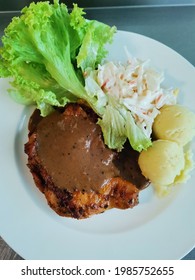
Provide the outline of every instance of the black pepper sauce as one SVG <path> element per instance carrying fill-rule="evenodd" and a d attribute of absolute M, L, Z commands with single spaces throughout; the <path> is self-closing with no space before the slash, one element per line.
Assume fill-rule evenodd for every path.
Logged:
<path fill-rule="evenodd" d="M 37 153 L 42 162 L 43 166 L 51 177 L 56 186 L 62 189 L 88 191 L 94 190 L 98 192 L 99 189 L 112 178 L 119 177 L 132 183 L 140 190 L 148 186 L 149 182 L 141 173 L 138 163 L 138 159 L 139 153 L 133 150 L 127 141 L 123 149 L 119 154 L 115 151 L 108 149 L 103 142 L 101 130 L 94 120 L 92 121 L 83 110 L 84 114 L 70 114 L 65 115 L 57 111 L 44 118 L 40 117 L 39 111 L 35 110 L 30 119 L 29 124 L 29 132 L 31 135 L 36 129 L 37 139 Z"/>
<path fill-rule="evenodd" d="M 53 182 L 60 188 L 67 189 L 71 191 L 76 190 L 83 190 L 88 191 L 92 190 L 96 191 L 110 179 L 119 176 L 120 172 L 114 163 L 115 152 L 109 149 L 104 145 L 101 134 L 101 130 L 99 126 L 88 118 L 81 115 L 77 116 L 73 115 L 64 115 L 56 111 L 47 117 L 42 119 L 37 126 L 37 143 L 38 141 L 37 151 L 43 165 L 52 178 Z"/>

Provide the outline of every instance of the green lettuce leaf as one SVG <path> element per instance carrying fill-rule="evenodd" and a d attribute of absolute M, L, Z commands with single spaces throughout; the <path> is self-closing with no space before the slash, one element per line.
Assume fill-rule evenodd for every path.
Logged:
<path fill-rule="evenodd" d="M 11 87 L 9 91 L 12 98 L 21 103 L 26 104 L 35 104 L 40 109 L 42 116 L 46 116 L 52 111 L 54 106 L 60 107 L 65 105 L 70 102 L 76 102 L 80 99 L 84 99 L 100 117 L 98 122 L 102 129 L 105 143 L 109 148 L 114 149 L 121 150 L 127 139 L 135 150 L 140 151 L 147 148 L 152 142 L 147 138 L 139 127 L 135 123 L 130 111 L 117 100 L 112 97 L 106 95 L 97 84 L 93 71 L 106 55 L 107 51 L 105 47 L 107 43 L 111 43 L 116 28 L 94 20 L 88 20 L 84 18 L 85 12 L 74 3 L 72 13 L 69 13 L 66 4 L 59 4 L 59 0 L 54 0 L 53 4 L 46 2 L 31 3 L 29 7 L 25 7 L 22 11 L 20 17 L 14 17 L 12 21 L 5 30 L 5 34 L 2 38 L 2 46 L 0 49 L 0 77 L 7 77 L 11 78 Z"/>
<path fill-rule="evenodd" d="M 101 127 L 103 133 L 104 141 L 107 144 L 109 148 L 113 149 L 117 149 L 118 151 L 122 151 L 123 146 L 128 138 L 129 142 L 133 149 L 139 152 L 146 149 L 152 145 L 151 139 L 148 138 L 143 132 L 136 124 L 132 115 L 130 111 L 122 104 L 120 104 L 120 101 L 114 98 L 109 96 L 108 103 L 105 108 L 105 111 L 102 117 L 103 118 L 99 118 L 98 123 Z"/>
<path fill-rule="evenodd" d="M 147 150 L 148 147 L 152 145 L 152 143 L 151 139 L 146 136 L 141 129 L 135 122 L 133 116 L 132 116 L 130 111 L 127 111 L 126 116 L 126 134 L 129 141 L 133 149 L 138 151 L 140 152 L 143 150 Z"/>
<path fill-rule="evenodd" d="M 127 139 L 129 140 L 130 144 L 134 150 L 138 151 L 145 150 L 152 145 L 151 139 L 146 136 L 143 132 L 141 128 L 136 124 L 134 119 L 130 111 L 123 105 L 122 101 L 114 96 L 109 95 L 103 92 L 97 81 L 96 71 L 91 71 L 88 75 L 85 80 L 85 88 L 89 96 L 96 98 L 95 108 L 99 108 L 100 116 L 98 123 L 100 126 L 103 134 L 104 142 L 110 149 L 115 149 L 121 151 Z"/>
<path fill-rule="evenodd" d="M 123 115 L 121 113 L 118 107 L 115 102 L 115 107 L 114 104 L 114 99 L 109 98 L 109 103 L 106 105 L 104 114 L 103 114 L 102 118 L 99 118 L 98 123 L 101 127 L 103 133 L 104 141 L 107 146 L 112 149 L 116 149 L 119 151 L 121 151 L 126 140 L 125 129 L 125 119 Z"/>
<path fill-rule="evenodd" d="M 40 109 L 43 117 L 50 113 L 54 106 L 63 106 L 69 102 L 75 102 L 82 97 L 99 115 L 99 109 L 95 105 L 97 97 L 87 94 L 84 85 L 83 72 L 87 68 L 96 66 L 106 54 L 105 46 L 107 42 L 111 42 L 115 29 L 108 26 L 100 22 L 87 20 L 83 16 L 85 12 L 75 4 L 71 13 L 69 13 L 66 5 L 55 0 L 53 4 L 46 2 L 31 3 L 29 7 L 25 7 L 21 12 L 21 17 L 14 17 L 12 21 L 5 30 L 5 34 L 2 39 L 3 46 L 0 49 L 0 77 L 11 77 L 12 79 L 10 92 L 12 97 L 19 102 L 26 104 L 36 104 Z M 101 30 L 107 33 L 102 41 Z"/>

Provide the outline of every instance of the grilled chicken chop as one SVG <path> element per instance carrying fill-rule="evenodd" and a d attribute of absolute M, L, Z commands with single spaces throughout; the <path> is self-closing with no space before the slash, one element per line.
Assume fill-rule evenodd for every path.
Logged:
<path fill-rule="evenodd" d="M 97 117 L 92 111 L 85 107 L 77 104 L 70 104 L 64 108 L 64 112 L 56 111 L 45 118 L 41 118 L 38 109 L 34 112 L 29 121 L 29 139 L 25 146 L 25 151 L 28 156 L 28 166 L 33 176 L 36 185 L 45 196 L 51 208 L 60 215 L 80 219 L 87 218 L 95 214 L 101 213 L 108 209 L 115 208 L 125 209 L 133 207 L 138 204 L 139 191 L 150 184 L 142 175 L 138 165 L 138 153 L 130 148 L 131 147 L 127 144 L 122 152 L 118 153 L 107 148 L 103 142 L 101 130 L 97 123 Z"/>

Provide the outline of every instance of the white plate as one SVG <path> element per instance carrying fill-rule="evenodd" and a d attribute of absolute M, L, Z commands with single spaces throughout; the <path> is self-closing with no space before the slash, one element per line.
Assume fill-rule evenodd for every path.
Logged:
<path fill-rule="evenodd" d="M 111 210 L 99 215 L 94 216 L 89 219 L 78 221 L 73 219 L 60 217 L 49 208 L 44 197 L 37 189 L 34 184 L 30 173 L 26 166 L 27 158 L 23 151 L 23 146 L 27 139 L 27 123 L 33 108 L 26 108 L 13 102 L 5 92 L 8 85 L 6 80 L 0 79 L 0 120 L 1 126 L 0 149 L 0 219 L 1 223 L 0 234 L 11 247 L 25 259 L 180 259 L 193 248 L 195 243 L 195 221 L 194 217 L 195 209 L 195 189 L 193 183 L 195 179 L 195 171 L 187 184 L 176 187 L 170 196 L 160 199 L 155 196 L 151 186 L 141 193 L 139 205 L 133 209 L 125 210 Z M 160 70 L 164 70 L 166 78 L 165 86 L 180 87 L 180 102 L 191 109 L 195 102 L 194 92 L 195 88 L 195 69 L 191 64 L 178 54 L 166 46 L 152 39 L 137 34 L 120 31 L 116 34 L 114 42 L 110 49 L 109 59 L 125 60 L 126 56 L 123 50 L 125 44 L 131 54 L 144 60 L 150 58 L 152 65 Z"/>

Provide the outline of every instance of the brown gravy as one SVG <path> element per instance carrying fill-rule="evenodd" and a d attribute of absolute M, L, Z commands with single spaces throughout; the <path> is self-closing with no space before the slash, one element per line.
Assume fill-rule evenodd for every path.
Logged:
<path fill-rule="evenodd" d="M 120 177 L 133 183 L 139 188 L 143 188 L 149 183 L 141 174 L 137 161 L 138 153 L 134 151 L 127 145 L 120 154 L 107 148 L 104 144 L 102 138 L 101 129 L 95 122 L 91 120 L 85 112 L 81 115 L 66 115 L 56 111 L 43 119 L 37 118 L 37 113 L 32 115 L 29 125 L 29 129 L 33 131 L 36 126 L 37 134 L 37 152 L 42 161 L 43 166 L 51 176 L 53 181 L 59 188 L 71 191 L 77 190 L 90 192 L 92 190 L 97 191 L 109 180 L 114 177 Z M 36 123 L 38 119 L 38 124 Z"/>

